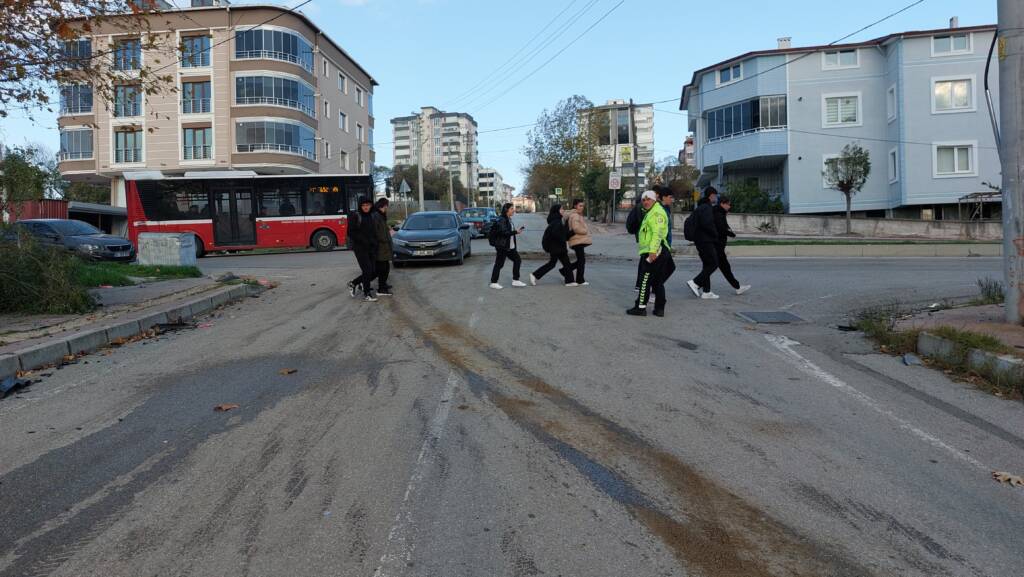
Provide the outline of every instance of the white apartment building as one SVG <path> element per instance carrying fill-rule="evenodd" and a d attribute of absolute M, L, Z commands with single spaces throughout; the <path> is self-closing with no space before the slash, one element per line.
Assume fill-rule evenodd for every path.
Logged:
<path fill-rule="evenodd" d="M 598 143 L 599 152 L 604 158 L 606 165 L 622 172 L 622 190 L 626 198 L 632 198 L 635 190 L 643 191 L 647 187 L 646 172 L 652 166 L 654 159 L 654 104 L 633 104 L 635 132 L 630 124 L 630 110 L 628 101 L 617 99 L 608 101 L 605 105 L 592 108 L 585 112 L 584 122 L 595 122 L 599 126 Z M 632 158 L 634 141 L 636 145 L 636 159 Z"/>
<path fill-rule="evenodd" d="M 511 190 L 515 189 L 504 183 L 502 175 L 496 169 L 481 167 L 478 173 L 479 192 L 478 195 L 478 205 L 483 206 L 496 206 L 511 201 Z"/>
<path fill-rule="evenodd" d="M 442 111 L 433 107 L 422 107 L 419 113 L 391 119 L 393 134 L 393 161 L 395 166 L 406 166 L 418 164 L 421 158 L 423 168 L 444 168 L 453 173 L 467 188 L 478 189 L 478 154 L 477 123 L 470 114 Z"/>

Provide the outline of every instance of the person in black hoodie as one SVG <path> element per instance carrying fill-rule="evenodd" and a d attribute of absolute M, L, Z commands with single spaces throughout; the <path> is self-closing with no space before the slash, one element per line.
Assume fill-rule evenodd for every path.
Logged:
<path fill-rule="evenodd" d="M 348 236 L 351 249 L 355 255 L 361 271 L 359 282 L 362 288 L 364 301 L 375 302 L 377 298 L 371 286 L 372 281 L 375 275 L 375 265 L 378 249 L 378 242 L 376 232 L 376 222 L 379 217 L 373 209 L 373 203 L 370 198 L 362 197 L 359 201 L 359 210 L 349 218 Z M 354 281 L 349 283 L 350 295 L 354 297 L 358 285 Z"/>
<path fill-rule="evenodd" d="M 729 237 L 735 237 L 736 235 L 728 224 L 727 217 L 728 213 L 731 209 L 731 200 L 724 196 L 718 198 L 718 204 L 714 208 L 714 220 L 718 237 L 716 245 L 716 258 L 719 269 L 727 281 L 735 290 L 737 295 L 743 294 L 750 289 L 752 285 L 741 285 L 732 272 L 725 250 Z"/>
<path fill-rule="evenodd" d="M 693 213 L 695 227 L 693 240 L 702 264 L 702 269 L 699 274 L 687 283 L 691 290 L 698 298 L 707 299 L 715 299 L 720 298 L 710 290 L 710 277 L 718 267 L 716 246 L 718 241 L 718 234 L 715 226 L 713 209 L 718 197 L 717 190 L 709 186 L 705 191 L 704 196 Z"/>
<path fill-rule="evenodd" d="M 570 271 L 572 267 L 569 260 L 567 247 L 568 231 L 563 220 L 563 210 L 561 204 L 555 204 L 551 207 L 547 220 L 548 225 L 542 238 L 542 249 L 549 254 L 549 260 L 530 275 L 530 285 L 536 285 L 538 280 L 553 269 L 557 262 L 562 264 L 561 270 L 566 285 L 575 281 Z"/>
<path fill-rule="evenodd" d="M 510 219 L 515 213 L 515 206 L 511 203 L 505 203 L 502 207 L 499 217 L 492 226 L 491 236 L 496 252 L 496 257 L 491 276 L 490 288 L 497 289 L 503 288 L 498 282 L 500 272 L 504 265 L 506 259 L 511 260 L 513 264 L 513 278 L 512 287 L 523 287 L 527 285 L 519 280 L 521 263 L 521 258 L 517 251 L 516 236 L 523 231 L 526 227 L 515 228 Z"/>

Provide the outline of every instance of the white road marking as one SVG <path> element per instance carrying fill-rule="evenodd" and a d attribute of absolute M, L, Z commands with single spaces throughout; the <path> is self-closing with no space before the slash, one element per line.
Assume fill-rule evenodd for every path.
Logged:
<path fill-rule="evenodd" d="M 766 339 L 776 348 L 797 365 L 799 369 L 809 375 L 817 378 L 855 399 L 871 409 L 894 422 L 898 427 L 930 445 L 943 450 L 960 460 L 987 473 L 995 470 L 909 422 L 903 419 L 884 407 L 872 398 L 819 367 L 795 351 L 792 347 L 801 343 L 782 335 L 765 335 Z"/>
<path fill-rule="evenodd" d="M 453 370 L 449 376 L 438 407 L 429 425 L 427 436 L 424 440 L 393 525 L 390 529 L 379 564 L 374 573 L 374 577 L 387 577 L 401 574 L 411 561 L 415 546 L 412 537 L 415 531 L 415 522 L 412 511 L 414 503 L 421 487 L 421 483 L 426 472 L 435 460 L 437 445 L 443 434 L 445 425 L 449 415 L 451 403 L 459 378 Z"/>
<path fill-rule="evenodd" d="M 468 325 L 470 329 L 473 329 L 479 321 L 479 310 L 474 310 L 470 317 L 468 321 Z M 484 297 L 480 295 L 477 299 L 478 304 L 482 304 L 484 301 Z"/>

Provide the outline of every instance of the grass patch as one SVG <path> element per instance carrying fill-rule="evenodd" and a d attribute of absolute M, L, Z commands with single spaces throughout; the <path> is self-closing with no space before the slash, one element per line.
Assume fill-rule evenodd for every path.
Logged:
<path fill-rule="evenodd" d="M 976 349 L 999 354 L 1011 354 L 1015 351 L 1010 347 L 1004 344 L 996 338 L 992 336 L 947 326 L 940 326 L 940 327 L 929 329 L 927 332 L 954 342 L 958 349 L 962 349 L 965 356 L 968 349 Z"/>
<path fill-rule="evenodd" d="M 165 266 L 143 265 L 109 262 L 79 262 L 75 272 L 75 281 L 83 287 L 96 287 L 104 285 L 117 286 L 130 286 L 136 283 L 129 277 L 137 277 L 162 279 L 195 278 L 203 276 L 201 271 L 193 266 Z"/>
<path fill-rule="evenodd" d="M 60 249 L 40 246 L 25 238 L 20 248 L 17 243 L 2 241 L 4 231 L 0 229 L 0 313 L 59 314 L 70 314 L 87 312 L 94 307 L 94 300 L 76 279 L 77 258 Z"/>
<path fill-rule="evenodd" d="M 1005 300 L 1005 293 L 1003 283 L 990 277 L 977 279 L 980 294 L 979 298 L 975 299 L 971 304 L 979 305 L 1002 304 Z"/>
<path fill-rule="evenodd" d="M 877 342 L 883 351 L 895 354 L 902 354 L 916 351 L 917 339 L 920 331 L 916 330 L 901 331 L 896 328 L 898 320 L 906 313 L 898 303 L 894 303 L 870 308 L 859 312 L 854 319 L 854 325 L 866 335 Z"/>
<path fill-rule="evenodd" d="M 800 245 L 931 245 L 938 244 L 961 245 L 1000 244 L 996 242 L 976 241 L 930 240 L 842 240 L 824 239 L 820 240 L 810 239 L 738 239 L 729 241 L 729 246 L 777 246 Z"/>

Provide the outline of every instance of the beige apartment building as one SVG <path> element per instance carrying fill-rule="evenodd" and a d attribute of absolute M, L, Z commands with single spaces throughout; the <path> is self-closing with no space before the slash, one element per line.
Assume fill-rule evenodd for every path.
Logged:
<path fill-rule="evenodd" d="M 375 159 L 372 97 L 377 81 L 306 16 L 275 6 L 233 6 L 196 0 L 191 8 L 161 11 L 149 21 L 159 40 L 151 50 L 142 47 L 138 34 L 127 34 L 112 20 L 94 28 L 89 36 L 66 44 L 70 58 L 105 58 L 122 79 L 109 103 L 93 96 L 93 87 L 87 78 L 60 86 L 60 171 L 68 180 L 110 185 L 113 206 L 125 206 L 124 172 L 154 171 L 178 176 L 197 171 L 251 170 L 261 174 L 370 173 Z M 172 84 L 151 95 L 140 88 L 140 68 L 173 77 Z"/>
<path fill-rule="evenodd" d="M 419 113 L 391 119 L 393 134 L 393 161 L 396 166 L 407 166 L 419 164 L 421 158 L 423 168 L 445 168 L 458 177 L 465 187 L 478 190 L 478 156 L 477 123 L 470 114 L 442 111 L 433 107 L 423 107 Z"/>
<path fill-rule="evenodd" d="M 646 173 L 654 161 L 654 104 L 633 104 L 633 127 L 630 122 L 630 105 L 626 100 L 616 99 L 607 101 L 605 105 L 597 106 L 584 112 L 583 122 L 594 121 L 600 128 L 598 139 L 598 150 L 607 166 L 621 172 L 622 191 L 625 198 L 633 198 L 636 192 L 641 192 L 648 187 Z M 633 159 L 634 142 L 637 158 Z"/>

